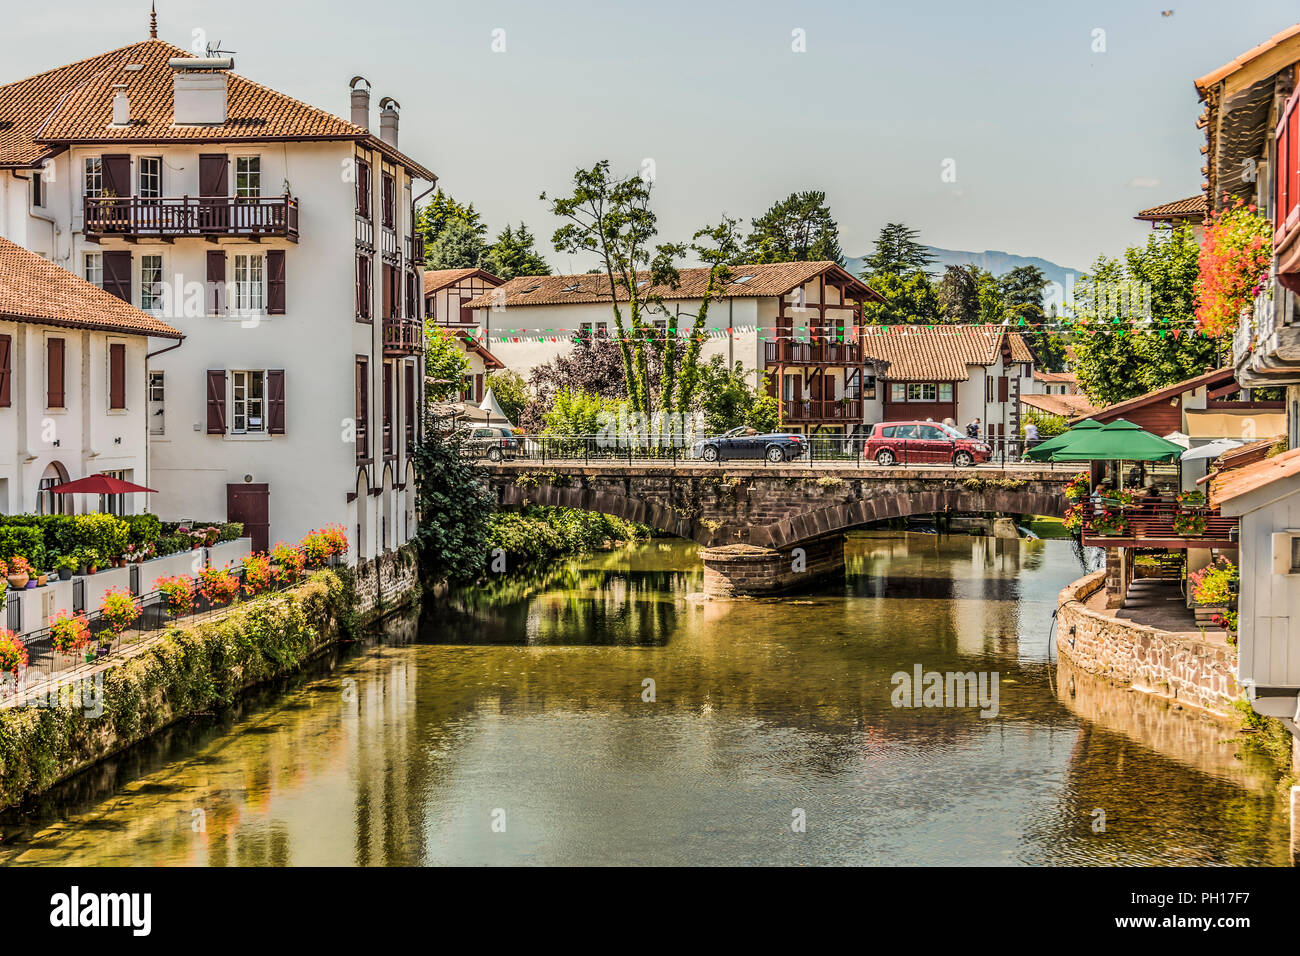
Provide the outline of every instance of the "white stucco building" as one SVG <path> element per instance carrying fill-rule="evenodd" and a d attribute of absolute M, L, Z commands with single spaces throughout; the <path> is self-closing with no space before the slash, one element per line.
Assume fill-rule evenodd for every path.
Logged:
<path fill-rule="evenodd" d="M 415 530 L 413 469 L 409 460 L 422 406 L 421 242 L 412 231 L 416 183 L 435 175 L 397 149 L 398 111 L 391 99 L 380 100 L 379 135 L 372 134 L 368 84 L 357 77 L 350 90 L 351 120 L 345 120 L 236 75 L 230 59 L 203 59 L 154 38 L 0 87 L 0 119 L 13 125 L 0 140 L 0 233 L 177 328 L 186 338 L 185 349 L 168 350 L 169 341 L 152 341 L 146 384 L 150 442 L 149 481 L 159 492 L 149 504 L 163 519 L 243 520 L 259 549 L 335 521 L 349 529 L 355 561 L 404 544 Z"/>
<path fill-rule="evenodd" d="M 18 245 L 0 238 L 0 513 L 72 514 L 106 510 L 123 515 L 145 510 L 144 496 L 55 495 L 44 489 L 102 472 L 135 484 L 148 485 L 146 402 L 147 347 L 150 339 L 177 344 L 181 333 L 156 317 L 145 314 Z"/>

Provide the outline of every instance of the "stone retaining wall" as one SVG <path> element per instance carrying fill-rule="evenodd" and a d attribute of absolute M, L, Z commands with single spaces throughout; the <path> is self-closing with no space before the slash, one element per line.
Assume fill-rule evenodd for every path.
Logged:
<path fill-rule="evenodd" d="M 1057 643 L 1058 653 L 1089 673 L 1120 681 L 1143 691 L 1190 704 L 1221 715 L 1232 714 L 1234 700 L 1242 695 L 1236 680 L 1237 656 L 1235 648 L 1192 637 L 1177 635 L 1102 614 L 1083 606 L 1089 597 L 1106 586 L 1106 570 L 1100 570 L 1071 583 L 1058 596 Z"/>
<path fill-rule="evenodd" d="M 414 544 L 402 547 L 360 564 L 354 570 L 354 586 L 356 597 L 356 612 L 361 623 L 371 623 L 418 598 L 421 587 L 418 558 Z"/>

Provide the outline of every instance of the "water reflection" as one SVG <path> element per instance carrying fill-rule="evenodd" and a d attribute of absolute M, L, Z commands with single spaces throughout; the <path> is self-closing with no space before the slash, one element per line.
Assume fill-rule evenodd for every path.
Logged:
<path fill-rule="evenodd" d="M 180 728 L 54 792 L 23 815 L 5 816 L 0 861 L 11 863 L 254 865 L 501 863 L 1285 863 L 1287 822 L 1270 767 L 1238 759 L 1225 727 L 1070 671 L 1049 659 L 1049 619 L 1059 589 L 1082 572 L 1069 544 L 923 535 L 858 535 L 850 540 L 844 586 L 811 596 L 730 602 L 699 601 L 701 574 L 692 545 L 665 541 L 558 565 L 536 580 L 501 580 L 389 625 L 380 642 L 333 660 L 217 721 Z M 927 670 L 999 671 L 1000 713 L 988 721 L 971 708 L 895 708 L 890 677 L 919 663 Z M 788 827 L 794 807 L 807 812 L 809 831 L 795 836 Z M 1090 813 L 1106 807 L 1109 830 L 1093 834 Z M 506 832 L 491 829 L 496 811 L 504 813 Z"/>

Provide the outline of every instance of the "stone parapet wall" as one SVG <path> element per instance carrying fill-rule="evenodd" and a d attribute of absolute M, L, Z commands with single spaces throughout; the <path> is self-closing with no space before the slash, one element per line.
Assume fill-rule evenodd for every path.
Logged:
<path fill-rule="evenodd" d="M 417 598 L 421 588 L 418 558 L 414 544 L 402 547 L 361 563 L 354 568 L 355 610 L 361 623 L 368 623 L 380 618 Z"/>
<path fill-rule="evenodd" d="M 1242 695 L 1236 680 L 1237 654 L 1233 647 L 1185 635 L 1177 635 L 1102 614 L 1084 606 L 1088 598 L 1106 586 L 1107 571 L 1101 569 L 1070 584 L 1058 595 L 1057 646 L 1059 654 L 1089 673 L 1119 681 L 1143 691 L 1190 704 L 1221 715 L 1232 714 L 1234 700 Z"/>
<path fill-rule="evenodd" d="M 704 593 L 711 597 L 731 597 L 782 593 L 810 587 L 837 574 L 842 576 L 844 571 L 844 544 L 842 535 L 808 542 L 799 547 L 782 551 L 745 545 L 732 545 L 700 550 L 699 556 L 704 566 Z"/>

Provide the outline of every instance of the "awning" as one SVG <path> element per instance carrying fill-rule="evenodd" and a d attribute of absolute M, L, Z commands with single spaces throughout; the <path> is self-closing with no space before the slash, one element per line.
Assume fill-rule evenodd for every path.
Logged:
<path fill-rule="evenodd" d="M 100 473 L 73 481 L 54 486 L 45 490 L 55 494 L 103 494 L 156 493 L 154 489 L 149 488 Z"/>
<path fill-rule="evenodd" d="M 1217 458 L 1225 452 L 1241 446 L 1243 443 L 1239 440 L 1227 438 L 1220 438 L 1184 452 L 1181 456 L 1182 461 Z"/>
<path fill-rule="evenodd" d="M 1186 409 L 1185 413 L 1188 433 L 1192 439 L 1206 439 L 1229 438 L 1247 442 L 1272 438 L 1277 439 L 1287 435 L 1286 414 L 1284 410 L 1261 411 L 1249 409 L 1217 410 L 1209 409 Z"/>

